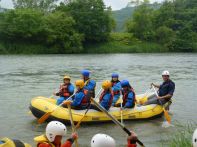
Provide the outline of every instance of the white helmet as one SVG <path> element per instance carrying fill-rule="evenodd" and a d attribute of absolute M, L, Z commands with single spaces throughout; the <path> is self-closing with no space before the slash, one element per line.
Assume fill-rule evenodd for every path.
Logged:
<path fill-rule="evenodd" d="M 46 136 L 49 141 L 52 142 L 56 139 L 54 138 L 59 135 L 60 136 L 64 136 L 66 134 L 67 130 L 66 126 L 62 123 L 58 121 L 52 121 L 49 123 L 48 124 L 46 128 Z"/>
<path fill-rule="evenodd" d="M 192 141 L 193 147 L 197 147 L 197 128 L 194 132 Z"/>
<path fill-rule="evenodd" d="M 91 140 L 91 147 L 115 147 L 116 145 L 115 144 L 115 140 L 111 137 L 109 135 L 103 134 L 97 134 L 93 136 Z"/>
<path fill-rule="evenodd" d="M 170 76 L 169 70 L 168 72 L 167 70 L 162 72 L 162 76 Z"/>

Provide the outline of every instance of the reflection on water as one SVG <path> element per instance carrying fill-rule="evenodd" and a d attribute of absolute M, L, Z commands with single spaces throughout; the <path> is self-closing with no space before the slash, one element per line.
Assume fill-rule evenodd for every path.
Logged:
<path fill-rule="evenodd" d="M 41 55 L 29 56 L 23 55 L 17 56 L 0 56 L 0 107 L 0 137 L 5 136 L 12 138 L 17 138 L 33 144 L 33 137 L 40 134 L 44 131 L 46 124 L 37 126 L 35 119 L 28 112 L 28 107 L 31 99 L 36 96 L 40 95 L 45 96 L 50 96 L 54 90 L 58 88 L 59 84 L 62 80 L 62 76 L 66 73 L 71 75 L 73 82 L 80 77 L 80 70 L 84 68 L 92 71 L 92 78 L 97 81 L 97 92 L 100 87 L 102 80 L 109 79 L 112 72 L 119 72 L 121 79 L 126 79 L 130 80 L 137 93 L 141 93 L 147 90 L 151 82 L 161 83 L 161 72 L 164 70 L 170 70 L 172 79 L 176 82 L 176 91 L 171 109 L 173 122 L 176 121 L 183 123 L 189 120 L 197 121 L 196 116 L 197 108 L 194 106 L 197 105 L 196 92 L 197 88 L 197 55 L 195 54 L 106 54 L 108 55 L 101 54 L 99 55 Z M 154 147 L 158 147 L 162 140 L 173 133 L 173 128 L 166 129 L 161 127 L 163 120 L 162 118 L 152 120 L 134 121 L 125 122 L 126 126 L 136 131 L 140 138 L 144 141 L 147 146 Z M 79 133 L 79 139 L 81 146 L 88 146 L 92 136 L 97 133 L 107 133 L 115 138 L 118 146 L 125 146 L 126 142 L 126 135 L 119 127 L 112 123 L 101 124 L 82 125 L 78 131 Z"/>

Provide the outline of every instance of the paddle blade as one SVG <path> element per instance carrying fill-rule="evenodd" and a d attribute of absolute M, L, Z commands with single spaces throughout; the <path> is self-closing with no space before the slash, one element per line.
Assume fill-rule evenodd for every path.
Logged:
<path fill-rule="evenodd" d="M 50 116 L 52 112 L 48 112 L 46 113 L 42 116 L 42 117 L 38 119 L 38 123 L 41 124 L 44 122 L 46 121 L 44 120 L 47 120 L 49 116 Z"/>
<path fill-rule="evenodd" d="M 171 123 L 171 118 L 167 111 L 164 109 L 164 115 L 166 119 L 169 124 Z"/>

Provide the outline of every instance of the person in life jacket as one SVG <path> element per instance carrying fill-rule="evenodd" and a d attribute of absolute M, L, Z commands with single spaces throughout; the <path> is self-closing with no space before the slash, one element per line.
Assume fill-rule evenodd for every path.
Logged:
<path fill-rule="evenodd" d="M 81 71 L 82 79 L 83 79 L 85 84 L 84 89 L 88 91 L 91 97 L 94 98 L 95 96 L 95 92 L 96 82 L 94 80 L 90 79 L 90 71 L 88 70 L 83 70 Z"/>
<path fill-rule="evenodd" d="M 74 97 L 72 102 L 70 101 L 66 101 L 64 102 L 64 106 L 67 107 L 67 104 L 70 104 L 72 109 L 83 110 L 83 109 L 87 109 L 87 107 L 88 107 L 90 103 L 90 99 L 87 94 L 87 90 L 84 89 L 84 87 L 85 85 L 83 80 L 77 80 L 75 83 L 75 85 L 77 89 L 77 90 Z"/>
<path fill-rule="evenodd" d="M 0 140 L 0 147 L 30 147 L 32 146 L 26 143 L 24 143 L 19 140 L 11 139 L 7 138 L 3 138 L 1 139 Z"/>
<path fill-rule="evenodd" d="M 103 91 L 100 96 L 99 103 L 101 106 L 107 110 L 109 110 L 111 106 L 113 99 L 113 93 L 111 89 L 112 85 L 110 81 L 107 80 L 103 82 L 102 85 Z M 100 111 L 101 111 L 98 107 L 92 104 L 91 103 L 90 109 L 94 109 Z"/>
<path fill-rule="evenodd" d="M 76 133 L 73 133 L 71 137 L 72 138 L 67 139 L 65 143 L 62 144 L 61 141 L 63 136 L 66 134 L 67 130 L 66 126 L 60 122 L 58 121 L 52 121 L 49 123 L 48 124 L 46 128 L 46 134 L 44 135 L 39 136 L 34 138 L 34 140 L 37 144 L 37 147 L 71 147 L 74 141 L 78 137 Z"/>
<path fill-rule="evenodd" d="M 135 132 L 130 131 L 131 133 L 131 135 L 127 137 L 127 147 L 137 147 L 137 140 L 138 140 L 137 136 Z"/>
<path fill-rule="evenodd" d="M 135 105 L 135 100 L 136 102 L 135 98 L 135 94 L 134 90 L 131 86 L 128 80 L 122 80 L 121 83 L 122 91 L 123 99 L 122 97 L 123 101 L 122 105 L 123 109 L 128 108 L 133 108 Z M 122 106 L 120 105 L 122 104 L 118 104 L 114 106 L 119 107 Z"/>
<path fill-rule="evenodd" d="M 115 147 L 116 145 L 115 141 L 111 136 L 104 134 L 97 134 L 93 136 L 91 140 L 91 147 Z"/>
<path fill-rule="evenodd" d="M 172 97 L 175 89 L 175 83 L 170 79 L 170 75 L 169 71 L 163 71 L 162 75 L 163 81 L 164 82 L 160 85 L 157 85 L 153 83 L 151 83 L 151 86 L 153 86 L 157 88 L 158 88 L 158 96 L 154 95 L 154 96 L 149 98 L 147 102 L 144 103 L 144 105 L 155 104 L 163 105 L 171 100 Z"/>
<path fill-rule="evenodd" d="M 118 78 L 119 78 L 119 75 L 117 73 L 113 73 L 112 76 L 112 81 L 111 79 L 112 87 L 113 95 L 114 95 L 113 99 L 112 106 L 114 106 L 120 97 L 121 89 L 121 84 Z"/>
<path fill-rule="evenodd" d="M 193 134 L 192 143 L 193 147 L 197 147 L 197 129 L 196 129 Z"/>
<path fill-rule="evenodd" d="M 64 83 L 60 85 L 60 87 L 59 92 L 55 93 L 54 94 L 54 95 L 59 96 L 61 96 L 57 99 L 57 103 L 55 104 L 59 105 L 65 100 L 71 96 L 74 92 L 74 87 L 72 83 L 70 83 L 71 78 L 70 77 L 70 76 L 65 75 L 63 79 L 63 81 Z"/>

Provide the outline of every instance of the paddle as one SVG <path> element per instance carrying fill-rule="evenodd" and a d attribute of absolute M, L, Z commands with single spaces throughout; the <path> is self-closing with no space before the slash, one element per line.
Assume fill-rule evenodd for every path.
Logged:
<path fill-rule="evenodd" d="M 52 113 L 57 109 L 63 105 L 64 104 L 64 100 L 61 104 L 56 107 L 50 112 L 45 113 L 42 117 L 38 119 L 38 123 L 41 124 L 47 119 L 48 119 L 48 118 L 51 114 Z M 70 96 L 67 100 L 69 100 L 71 97 L 75 95 L 75 92 L 74 94 Z"/>
<path fill-rule="evenodd" d="M 89 110 L 91 105 L 90 103 L 89 106 L 87 110 L 86 110 L 84 114 L 80 120 L 81 121 L 78 121 L 77 125 L 75 127 L 76 129 L 79 128 L 80 125 L 85 116 Z M 98 97 L 102 89 L 101 87 L 100 89 L 96 96 L 94 97 L 97 98 Z"/>
<path fill-rule="evenodd" d="M 76 132 L 76 131 L 73 119 L 71 109 L 71 105 L 69 104 L 67 104 L 69 112 L 70 120 L 71 125 L 72 127 L 72 131 L 73 133 Z M 75 146 L 78 147 L 79 146 L 78 143 L 77 139 L 75 139 Z"/>
<path fill-rule="evenodd" d="M 123 103 L 123 96 L 121 99 L 121 107 L 120 111 L 121 115 L 121 122 L 123 125 L 123 111 L 122 107 Z"/>
<path fill-rule="evenodd" d="M 159 99 L 158 99 L 160 103 L 163 108 L 165 118 L 169 125 L 171 122 L 171 117 L 170 116 L 164 107 Z M 154 86 L 152 86 L 157 97 L 158 97 L 158 94 Z"/>
<path fill-rule="evenodd" d="M 113 122 L 119 126 L 130 136 L 131 134 L 131 132 L 122 124 L 113 116 L 104 108 L 98 103 L 93 99 L 91 97 L 91 101 L 103 112 L 110 118 L 111 118 Z M 143 143 L 138 139 L 137 140 L 138 145 L 139 144 L 143 147 L 144 147 Z"/>

